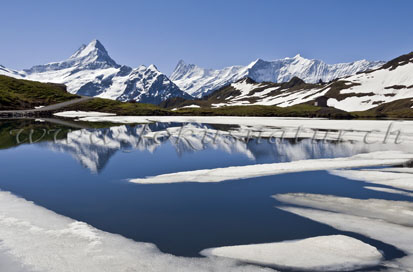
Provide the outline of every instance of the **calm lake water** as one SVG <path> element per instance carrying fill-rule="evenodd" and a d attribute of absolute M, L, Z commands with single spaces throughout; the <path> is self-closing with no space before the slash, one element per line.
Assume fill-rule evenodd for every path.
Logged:
<path fill-rule="evenodd" d="M 144 177 L 184 171 L 287 161 L 298 159 L 328 158 L 365 152 L 364 147 L 317 141 L 282 141 L 274 143 L 252 140 L 246 142 L 223 139 L 217 144 L 205 144 L 200 148 L 195 139 L 180 141 L 164 138 L 158 142 L 142 138 L 139 133 L 144 129 L 148 131 L 164 131 L 168 128 L 181 126 L 182 124 L 159 124 L 128 126 L 117 126 L 110 128 L 80 128 L 30 121 L 0 121 L 1 142 L 0 157 L 1 170 L 0 189 L 22 197 L 57 213 L 89 224 L 99 229 L 139 241 L 154 243 L 161 251 L 180 256 L 198 256 L 203 249 L 222 246 L 272 242 L 335 234 L 344 234 L 368 243 L 383 251 L 387 260 L 403 256 L 403 252 L 390 245 L 354 233 L 342 232 L 328 226 L 278 209 L 281 204 L 270 196 L 277 194 L 300 192 L 331 195 L 362 199 L 374 198 L 411 201 L 409 197 L 364 189 L 365 183 L 354 181 L 331 175 L 326 171 L 303 172 L 215 183 L 140 184 L 129 183 L 127 179 Z M 237 126 L 216 126 L 192 124 L 212 129 L 226 131 Z M 29 144 L 30 129 L 34 129 L 32 136 L 33 143 Z M 20 132 L 18 141 L 15 136 Z M 56 136 L 58 128 L 61 132 Z"/>

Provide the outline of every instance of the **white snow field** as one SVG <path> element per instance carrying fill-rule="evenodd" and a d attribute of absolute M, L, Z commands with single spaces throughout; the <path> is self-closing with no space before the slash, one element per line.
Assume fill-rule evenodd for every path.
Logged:
<path fill-rule="evenodd" d="M 382 254 L 374 247 L 358 240 L 344 235 L 332 235 L 330 236 L 322 236 L 309 238 L 301 240 L 278 242 L 272 243 L 231 246 L 208 249 L 201 252 L 202 255 L 211 256 L 224 257 L 248 262 L 292 269 L 316 271 L 343 271 L 360 268 L 366 266 L 373 266 L 379 264 L 382 258 Z"/>
<path fill-rule="evenodd" d="M 388 267 L 388 271 L 413 271 L 413 229 L 411 224 L 413 216 L 413 210 L 410 202 L 372 199 L 361 200 L 344 198 L 335 196 L 316 195 L 308 194 L 287 194 L 285 195 L 276 195 L 275 198 L 285 204 L 299 205 L 306 208 L 302 208 L 287 206 L 282 206 L 278 208 L 331 226 L 339 230 L 358 233 L 371 238 L 394 246 L 404 252 L 407 256 L 382 263 L 384 265 Z"/>

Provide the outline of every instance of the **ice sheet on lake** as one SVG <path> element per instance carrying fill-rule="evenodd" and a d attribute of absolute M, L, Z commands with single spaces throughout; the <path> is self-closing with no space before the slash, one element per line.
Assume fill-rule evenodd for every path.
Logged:
<path fill-rule="evenodd" d="M 4 260 L 11 265 L 17 261 L 20 263 L 6 272 L 16 268 L 16 272 L 30 271 L 55 272 L 99 272 L 168 271 L 186 271 L 190 272 L 205 271 L 270 271 L 270 269 L 249 265 L 242 265 L 235 261 L 219 258 L 186 258 L 162 253 L 152 244 L 136 242 L 117 235 L 101 231 L 81 222 L 70 219 L 38 206 L 33 203 L 17 197 L 7 192 L 0 191 L 0 236 L 1 242 L 0 249 L 7 254 L 0 254 L 0 261 L 4 258 L 11 257 Z M 20 265 L 25 270 L 20 270 Z"/>
<path fill-rule="evenodd" d="M 384 151 L 382 152 L 374 152 L 365 154 L 361 154 L 350 157 L 329 159 L 305 160 L 296 161 L 285 163 L 257 164 L 257 165 L 238 166 L 223 168 L 207 169 L 166 174 L 150 177 L 129 179 L 129 182 L 135 183 L 148 184 L 176 183 L 185 182 L 220 182 L 228 180 L 245 179 L 286 173 L 310 171 L 321 170 L 345 168 L 364 167 L 392 165 L 402 164 L 413 159 L 413 154 L 406 154 L 402 152 L 394 151 Z"/>
<path fill-rule="evenodd" d="M 368 169 L 360 170 L 334 170 L 330 171 L 331 174 L 343 177 L 349 179 L 353 180 L 357 180 L 381 185 L 390 186 L 398 189 L 402 189 L 406 190 L 413 191 L 413 174 L 408 172 L 392 172 L 388 171 L 392 168 L 387 168 L 389 169 L 384 171 L 376 170 L 366 170 Z"/>
<path fill-rule="evenodd" d="M 394 260 L 383 263 L 393 271 L 412 271 L 413 265 L 413 227 L 403 224 L 408 223 L 412 220 L 412 210 L 410 205 L 405 202 L 380 200 L 376 199 L 360 200 L 354 199 L 352 200 L 340 197 L 305 194 L 288 194 L 286 195 L 276 195 L 276 199 L 286 204 L 290 204 L 304 206 L 309 208 L 285 207 L 280 207 L 280 209 L 326 224 L 343 231 L 348 231 L 358 233 L 376 240 L 392 245 L 405 252 L 407 256 Z M 402 214 L 406 217 L 404 220 Z"/>
<path fill-rule="evenodd" d="M 364 188 L 366 189 L 375 191 L 388 193 L 395 194 L 405 195 L 406 196 L 413 197 L 413 193 L 408 192 L 400 190 L 388 188 L 381 187 L 365 186 Z"/>
<path fill-rule="evenodd" d="M 208 249 L 201 252 L 202 255 L 211 256 L 224 257 L 248 262 L 292 269 L 326 271 L 340 271 L 360 268 L 366 266 L 372 266 L 376 265 L 381 261 L 382 257 L 381 253 L 374 247 L 358 240 L 344 235 L 332 235 L 309 238 L 301 240 L 279 242 L 271 243 L 231 246 Z"/>
<path fill-rule="evenodd" d="M 413 202 L 398 201 L 394 201 L 378 199 L 369 199 L 365 200 L 343 197 L 339 197 L 328 195 L 324 195 L 301 193 L 292 193 L 288 194 L 277 195 L 273 197 L 281 202 L 295 205 L 327 210 L 335 212 L 356 215 L 362 217 L 366 217 L 384 220 L 393 223 L 413 227 Z M 359 207 L 356 209 L 353 207 Z"/>

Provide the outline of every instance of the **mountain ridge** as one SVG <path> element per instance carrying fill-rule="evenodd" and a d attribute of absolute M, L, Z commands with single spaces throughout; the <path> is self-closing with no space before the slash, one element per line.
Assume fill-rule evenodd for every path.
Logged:
<path fill-rule="evenodd" d="M 333 80 L 327 83 L 322 82 L 314 83 L 307 83 L 297 77 L 293 77 L 290 81 L 281 83 L 265 82 L 257 82 L 256 80 L 246 77 L 224 86 L 200 99 L 185 101 L 182 100 L 168 101 L 162 104 L 168 107 L 173 107 L 178 109 L 183 107 L 196 106 L 215 108 L 230 106 L 269 106 L 288 107 L 303 104 L 312 104 L 318 97 L 326 97 L 328 106 L 348 112 L 354 112 L 370 110 L 380 105 L 400 100 L 413 98 L 413 53 L 409 53 L 396 58 L 375 69 L 369 70 Z"/>
<path fill-rule="evenodd" d="M 291 58 L 287 58 L 269 61 L 264 60 L 259 58 L 245 66 L 240 65 L 230 66 L 220 69 L 208 69 L 202 68 L 194 64 L 187 64 L 182 60 L 179 61 L 175 69 L 170 76 L 170 79 L 183 90 L 195 97 L 199 98 L 240 79 L 248 77 L 258 82 L 272 82 L 274 83 L 287 82 L 292 78 L 296 76 L 308 83 L 315 83 L 319 81 L 328 82 L 334 79 L 354 74 L 379 67 L 385 63 L 381 61 L 373 61 L 361 60 L 347 63 L 327 64 L 321 60 L 309 59 L 304 58 L 299 54 Z"/>

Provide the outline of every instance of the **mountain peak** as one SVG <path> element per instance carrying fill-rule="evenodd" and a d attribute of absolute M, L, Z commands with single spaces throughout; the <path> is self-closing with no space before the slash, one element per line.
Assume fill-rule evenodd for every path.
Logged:
<path fill-rule="evenodd" d="M 256 60 L 250 63 L 250 64 L 246 67 L 251 68 L 258 64 L 262 62 L 266 62 L 260 58 L 257 58 Z"/>
<path fill-rule="evenodd" d="M 170 77 L 172 81 L 173 80 L 177 80 L 181 78 L 186 74 L 194 69 L 196 69 L 196 66 L 193 64 L 188 64 L 183 60 L 181 59 L 176 66 Z"/>
<path fill-rule="evenodd" d="M 103 55 L 108 56 L 108 53 L 105 48 L 100 41 L 95 39 L 88 44 L 87 45 L 83 44 L 70 58 L 70 59 L 79 58 L 85 57 L 91 54 L 98 55 Z"/>
<path fill-rule="evenodd" d="M 177 66 L 177 67 L 184 66 L 186 65 L 185 61 L 182 59 L 178 61 Z"/>
<path fill-rule="evenodd" d="M 96 40 L 92 40 L 89 44 L 86 45 L 84 44 L 68 59 L 73 60 L 80 60 L 83 62 L 100 62 L 105 63 L 110 66 L 116 67 L 120 66 L 112 59 L 111 59 L 107 51 L 103 45 L 99 40 L 95 39 Z"/>
<path fill-rule="evenodd" d="M 153 64 L 151 64 L 146 68 L 153 71 L 159 72 L 158 68 Z"/>

